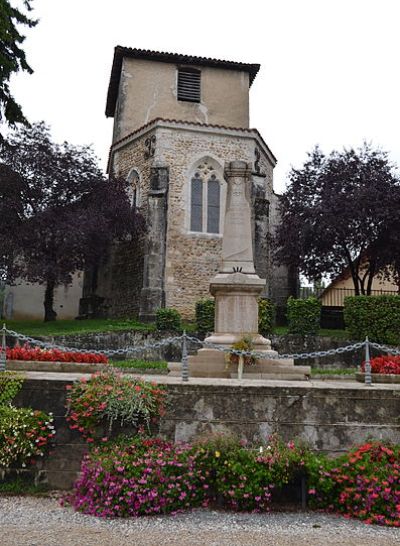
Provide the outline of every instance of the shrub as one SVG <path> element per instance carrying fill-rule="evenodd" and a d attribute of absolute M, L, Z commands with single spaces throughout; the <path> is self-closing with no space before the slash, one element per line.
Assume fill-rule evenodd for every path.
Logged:
<path fill-rule="evenodd" d="M 12 371 L 5 371 L 0 373 L 0 405 L 10 404 L 21 388 L 23 383 L 23 377 L 17 373 Z"/>
<path fill-rule="evenodd" d="M 104 355 L 95 353 L 81 352 L 63 351 L 56 349 L 45 350 L 38 347 L 33 348 L 26 344 L 22 347 L 18 345 L 12 348 L 6 348 L 6 358 L 9 360 L 36 361 L 65 362 L 90 363 L 108 363 L 108 358 Z"/>
<path fill-rule="evenodd" d="M 0 467 L 7 468 L 13 465 L 19 464 L 24 467 L 29 463 L 33 464 L 35 462 L 34 458 L 38 456 L 43 456 L 55 434 L 52 415 L 39 411 L 26 408 L 16 408 L 10 405 L 2 405 L 0 408 Z"/>
<path fill-rule="evenodd" d="M 87 514 L 104 517 L 128 517 L 172 512 L 186 508 L 207 504 L 207 471 L 203 472 L 196 464 L 195 456 L 191 454 L 189 446 L 177 445 L 157 439 L 144 439 L 140 437 L 135 439 L 124 439 L 96 448 L 82 461 L 81 476 L 75 484 L 73 493 L 65 498 L 75 509 Z"/>
<path fill-rule="evenodd" d="M 255 449 L 250 449 L 233 436 L 229 436 L 214 434 L 202 440 L 198 441 L 194 448 L 197 452 L 197 466 L 207 470 L 210 477 L 210 490 L 227 508 L 238 510 L 264 511 L 269 510 L 274 491 L 280 489 L 295 478 L 299 472 L 306 473 L 309 466 L 308 461 L 312 460 L 314 456 L 308 449 L 295 442 L 284 443 L 278 436 L 274 435 L 269 438 L 269 444 Z"/>
<path fill-rule="evenodd" d="M 373 341 L 396 345 L 400 344 L 400 296 L 380 295 L 382 296 L 356 296 L 346 297 L 344 301 L 344 318 L 347 329 L 352 339 L 363 339 L 367 336 Z"/>
<path fill-rule="evenodd" d="M 149 429 L 152 422 L 156 420 L 163 411 L 163 405 L 165 392 L 163 387 L 138 379 L 131 378 L 115 372 L 94 373 L 88 383 L 85 379 L 68 386 L 69 394 L 67 401 L 68 413 L 67 418 L 70 428 L 78 430 L 91 443 L 98 434 L 97 428 L 106 421 L 110 432 L 114 423 L 137 427 L 145 426 Z"/>
<path fill-rule="evenodd" d="M 274 325 L 275 317 L 275 304 L 270 300 L 266 298 L 263 298 L 258 300 L 258 311 L 259 315 L 258 322 L 259 333 L 264 336 L 271 334 Z"/>
<path fill-rule="evenodd" d="M 288 332 L 292 334 L 309 335 L 314 335 L 318 333 L 320 327 L 321 303 L 317 298 L 313 297 L 305 299 L 294 299 L 293 297 L 289 297 L 287 303 Z"/>
<path fill-rule="evenodd" d="M 400 523 L 400 446 L 393 446 L 385 445 L 379 442 L 369 442 L 334 460 L 322 467 L 315 482 L 310 482 L 311 506 L 341 513 L 349 517 L 355 517 L 366 522 L 399 527 Z"/>
<path fill-rule="evenodd" d="M 385 355 L 370 359 L 371 369 L 371 373 L 382 374 L 400 374 L 400 356 Z M 361 366 L 361 370 L 365 373 L 365 362 L 363 362 Z"/>
<path fill-rule="evenodd" d="M 196 302 L 195 306 L 196 326 L 197 332 L 204 334 L 213 332 L 215 327 L 214 323 L 215 311 L 215 299 L 203 299 Z"/>
<path fill-rule="evenodd" d="M 168 331 L 180 331 L 182 328 L 181 318 L 180 313 L 176 309 L 170 308 L 162 308 L 157 310 L 156 315 L 156 326 L 157 330 Z"/>

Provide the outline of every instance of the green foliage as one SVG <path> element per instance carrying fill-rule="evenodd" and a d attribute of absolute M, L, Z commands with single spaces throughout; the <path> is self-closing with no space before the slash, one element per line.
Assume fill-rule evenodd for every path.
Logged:
<path fill-rule="evenodd" d="M 258 302 L 258 323 L 259 333 L 264 336 L 271 334 L 273 329 L 275 317 L 275 310 L 276 306 L 272 301 L 266 298 L 261 298 Z"/>
<path fill-rule="evenodd" d="M 170 308 L 159 308 L 156 313 L 156 329 L 163 331 L 180 331 L 182 328 L 182 323 L 180 313 L 176 309 Z"/>
<path fill-rule="evenodd" d="M 0 373 L 0 405 L 6 405 L 10 404 L 17 394 L 21 388 L 23 383 L 23 377 L 16 372 L 10 371 L 5 371 Z"/>
<path fill-rule="evenodd" d="M 37 496 L 43 496 L 49 491 L 50 487 L 49 485 L 43 483 L 36 485 L 31 477 L 29 477 L 17 475 L 10 478 L 6 479 L 0 483 L 0 494 L 13 495 L 24 496 L 22 495 Z"/>
<path fill-rule="evenodd" d="M 50 443 L 54 435 L 53 419 L 51 415 L 41 411 L 33 410 L 29 408 L 16 408 L 10 405 L 0 406 L 0 467 L 6 468 L 18 464 L 24 467 L 29 463 L 33 464 L 35 456 L 43 456 Z"/>
<path fill-rule="evenodd" d="M 320 329 L 321 301 L 314 297 L 312 297 L 305 299 L 296 299 L 292 297 L 289 297 L 287 304 L 288 332 L 292 334 L 307 335 L 316 335 Z"/>
<path fill-rule="evenodd" d="M 138 359 L 131 359 L 133 360 L 113 361 L 109 363 L 114 367 L 121 368 L 144 369 L 148 369 L 167 370 L 167 361 L 150 361 Z"/>
<path fill-rule="evenodd" d="M 270 436 L 267 445 L 262 445 L 252 449 L 233 437 L 214 434 L 196 444 L 198 464 L 202 469 L 206 468 L 213 482 L 212 488 L 218 496 L 222 497 L 224 505 L 235 510 L 268 510 L 275 491 L 280 489 L 293 480 L 300 474 L 315 473 L 315 456 L 305 445 L 298 442 L 290 442 L 286 443 L 277 435 Z"/>
<path fill-rule="evenodd" d="M 20 32 L 19 25 L 25 25 L 28 27 L 34 27 L 38 22 L 29 17 L 11 4 L 10 0 L 0 0 L 0 47 L 1 69 L 0 96 L 0 121 L 5 122 L 12 126 L 18 123 L 26 123 L 21 107 L 15 100 L 10 91 L 9 82 L 12 76 L 20 71 L 25 71 L 32 74 L 32 69 L 27 63 L 25 54 L 21 46 L 25 38 Z M 32 9 L 30 0 L 25 0 L 24 5 L 28 12 Z"/>
<path fill-rule="evenodd" d="M 210 333 L 214 331 L 215 304 L 215 299 L 202 299 L 197 301 L 195 305 L 195 309 L 197 332 L 204 334 Z"/>
<path fill-rule="evenodd" d="M 372 441 L 359 446 L 350 452 L 334 460 L 327 460 L 309 480 L 310 505 L 313 507 L 341 513 L 348 517 L 355 517 L 370 523 L 400 527 L 400 492 L 399 488 L 400 478 L 400 446 L 386 445 L 376 441 Z"/>
<path fill-rule="evenodd" d="M 347 329 L 352 339 L 364 339 L 367 335 L 371 341 L 396 345 L 400 344 L 400 296 L 381 295 L 379 296 L 356 296 L 346 297 L 344 303 L 344 318 Z"/>
<path fill-rule="evenodd" d="M 68 415 L 67 419 L 71 429 L 80 431 L 89 442 L 93 442 L 100 427 L 104 422 L 108 422 L 108 432 L 111 432 L 113 424 L 133 426 L 138 428 L 144 426 L 149 430 L 152 421 L 158 417 L 163 411 L 163 404 L 165 392 L 164 388 L 152 383 L 136 379 L 113 372 L 94 373 L 89 381 L 83 379 L 66 387 L 70 394 L 67 398 Z"/>

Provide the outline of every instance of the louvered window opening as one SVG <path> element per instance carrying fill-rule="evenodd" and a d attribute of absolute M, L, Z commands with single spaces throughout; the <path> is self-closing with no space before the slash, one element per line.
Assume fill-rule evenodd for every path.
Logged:
<path fill-rule="evenodd" d="M 198 71 L 179 69 L 178 72 L 178 100 L 184 101 L 195 102 L 200 102 L 200 77 L 201 73 Z"/>

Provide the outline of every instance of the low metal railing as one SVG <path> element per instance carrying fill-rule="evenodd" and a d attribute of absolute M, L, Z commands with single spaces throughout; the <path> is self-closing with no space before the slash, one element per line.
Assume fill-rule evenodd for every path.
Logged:
<path fill-rule="evenodd" d="M 115 357 L 146 353 L 148 351 L 172 345 L 180 345 L 182 350 L 182 380 L 186 382 L 189 378 L 188 353 L 188 342 L 193 343 L 201 347 L 211 348 L 232 355 L 239 356 L 238 374 L 239 380 L 242 376 L 244 357 L 253 357 L 257 359 L 265 359 L 265 353 L 254 351 L 242 351 L 215 344 L 187 335 L 185 331 L 181 335 L 168 338 L 152 343 L 115 349 L 98 350 L 94 349 L 86 349 L 61 345 L 52 342 L 42 341 L 8 329 L 4 323 L 1 332 L 0 363 L 0 372 L 5 371 L 6 367 L 6 336 L 10 336 L 21 342 L 47 349 L 56 349 L 62 351 L 101 354 L 110 357 Z M 400 355 L 400 349 L 393 348 L 388 346 L 372 342 L 367 338 L 363 341 L 328 350 L 299 353 L 288 353 L 272 355 L 268 355 L 268 359 L 293 359 L 300 360 L 312 358 L 321 358 L 360 350 L 364 348 L 365 354 L 365 385 L 370 386 L 372 382 L 370 358 L 370 347 L 392 355 Z"/>

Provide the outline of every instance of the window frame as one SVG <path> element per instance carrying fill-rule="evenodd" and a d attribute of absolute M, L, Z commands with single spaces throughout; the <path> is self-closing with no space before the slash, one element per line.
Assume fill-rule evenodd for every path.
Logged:
<path fill-rule="evenodd" d="M 222 169 L 214 160 L 210 162 L 212 166 L 212 171 L 205 174 L 201 172 L 201 165 L 207 163 L 207 160 L 201 160 L 196 162 L 195 167 L 190 170 L 187 185 L 188 189 L 187 224 L 187 233 L 193 236 L 209 238 L 222 238 L 224 217 L 224 211 L 226 196 L 226 184 L 222 175 Z M 208 231 L 209 201 L 209 182 L 214 180 L 219 184 L 219 205 L 218 232 Z M 202 183 L 202 196 L 201 219 L 201 231 L 192 230 L 192 203 L 193 181 L 197 178 L 195 173 L 199 173 L 199 179 Z"/>

